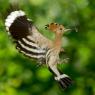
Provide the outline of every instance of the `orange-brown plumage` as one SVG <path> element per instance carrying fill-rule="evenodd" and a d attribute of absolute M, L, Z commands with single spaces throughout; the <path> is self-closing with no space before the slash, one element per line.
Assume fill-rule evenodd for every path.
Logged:
<path fill-rule="evenodd" d="M 64 30 L 65 29 L 64 26 L 56 23 L 51 23 L 47 25 L 46 24 L 46 29 L 47 29 L 55 33 L 55 40 L 53 42 L 53 48 L 57 49 L 55 50 L 58 51 L 60 52 L 62 43 L 62 38 Z"/>

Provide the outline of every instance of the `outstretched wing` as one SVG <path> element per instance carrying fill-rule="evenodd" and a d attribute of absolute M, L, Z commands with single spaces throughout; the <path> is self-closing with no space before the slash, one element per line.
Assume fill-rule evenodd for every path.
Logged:
<path fill-rule="evenodd" d="M 33 25 L 32 21 L 28 20 L 24 12 L 20 10 L 21 11 L 15 11 L 11 13 L 10 14 L 5 21 L 6 30 L 7 30 L 10 35 L 11 35 L 14 40 L 16 44 L 16 48 L 22 53 L 29 57 L 39 59 L 44 58 L 46 53 L 47 48 L 49 48 L 49 46 L 53 43 L 50 40 L 45 37 L 39 32 L 35 26 L 36 25 Z"/>

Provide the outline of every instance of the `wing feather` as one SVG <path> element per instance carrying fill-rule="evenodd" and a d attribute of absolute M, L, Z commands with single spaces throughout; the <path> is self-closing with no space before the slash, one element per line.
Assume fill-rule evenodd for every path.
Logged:
<path fill-rule="evenodd" d="M 47 47 L 48 49 L 50 45 L 51 47 L 52 41 L 45 37 L 41 34 L 33 23 L 29 20 L 27 18 L 24 12 L 22 11 L 15 11 L 11 13 L 10 14 L 5 21 L 5 25 L 8 32 L 8 34 L 10 34 L 15 41 L 16 43 L 16 47 L 20 52 L 29 57 L 33 58 L 42 59 L 40 58 L 45 58 L 45 53 L 46 55 Z"/>

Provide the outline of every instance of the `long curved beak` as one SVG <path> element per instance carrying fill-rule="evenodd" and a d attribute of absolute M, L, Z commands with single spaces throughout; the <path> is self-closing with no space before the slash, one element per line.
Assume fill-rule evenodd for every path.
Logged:
<path fill-rule="evenodd" d="M 76 27 L 71 29 L 65 28 L 64 31 L 65 32 L 73 30 L 76 32 L 78 32 L 78 29 Z"/>
<path fill-rule="evenodd" d="M 65 32 L 72 30 L 73 29 L 64 29 L 64 33 Z"/>

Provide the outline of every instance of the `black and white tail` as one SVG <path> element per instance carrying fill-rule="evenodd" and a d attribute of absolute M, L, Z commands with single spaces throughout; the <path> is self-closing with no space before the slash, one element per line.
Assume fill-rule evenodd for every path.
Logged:
<path fill-rule="evenodd" d="M 49 67 L 50 72 L 53 74 L 55 79 L 63 89 L 65 89 L 69 87 L 72 83 L 72 81 L 70 77 L 68 75 L 64 74 L 56 68 L 54 69 L 52 69 Z M 58 75 L 58 73 L 59 73 L 59 74 Z"/>
<path fill-rule="evenodd" d="M 35 41 L 32 36 L 33 30 L 32 32 L 33 28 L 32 30 L 33 24 L 31 20 L 30 22 L 29 18 L 28 20 L 24 12 L 20 10 L 18 11 L 11 12 L 9 16 L 8 15 L 5 21 L 6 30 L 9 32 L 7 33 L 11 35 L 10 36 L 14 39 L 16 44 L 16 49 L 17 47 L 18 51 L 31 58 L 37 59 L 44 58 L 45 54 L 46 51 L 39 47 L 39 46 Z"/>

